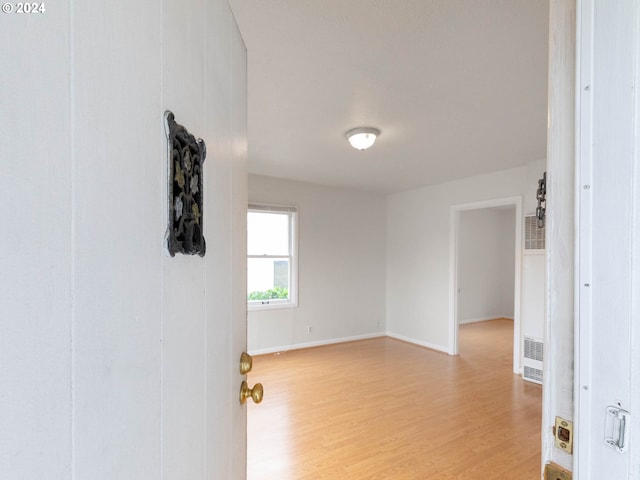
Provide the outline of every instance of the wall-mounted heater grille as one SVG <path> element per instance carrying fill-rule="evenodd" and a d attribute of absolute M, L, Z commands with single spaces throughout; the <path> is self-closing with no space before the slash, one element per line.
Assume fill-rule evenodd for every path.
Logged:
<path fill-rule="evenodd" d="M 544 350 L 543 342 L 539 339 L 525 336 L 524 341 L 523 379 L 540 384 L 543 382 L 543 360 Z"/>
<path fill-rule="evenodd" d="M 538 219 L 534 214 L 529 216 L 525 216 L 525 250 L 541 250 L 545 249 L 545 227 L 539 228 L 538 225 Z"/>

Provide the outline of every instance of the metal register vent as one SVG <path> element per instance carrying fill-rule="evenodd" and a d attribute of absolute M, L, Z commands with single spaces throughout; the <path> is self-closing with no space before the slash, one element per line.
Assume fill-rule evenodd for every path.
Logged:
<path fill-rule="evenodd" d="M 524 351 L 523 374 L 523 378 L 526 380 L 537 383 L 542 384 L 543 380 L 543 366 L 544 346 L 543 342 L 537 339 L 529 337 L 524 337 Z"/>
<path fill-rule="evenodd" d="M 541 342 L 536 339 L 528 337 L 525 337 L 524 342 L 524 356 L 525 358 L 542 362 L 544 353 L 543 350 L 544 347 L 542 342 Z"/>
<path fill-rule="evenodd" d="M 524 366 L 523 373 L 524 380 L 528 380 L 532 382 L 542 384 L 543 382 L 543 371 L 539 369 L 533 368 L 528 366 Z"/>
<path fill-rule="evenodd" d="M 538 218 L 534 215 L 529 216 L 525 216 L 525 250 L 540 250 L 545 249 L 545 227 L 539 228 L 538 225 Z"/>

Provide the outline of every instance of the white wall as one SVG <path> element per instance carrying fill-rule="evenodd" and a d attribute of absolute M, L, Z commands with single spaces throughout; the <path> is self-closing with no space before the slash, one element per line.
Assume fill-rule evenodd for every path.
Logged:
<path fill-rule="evenodd" d="M 387 251 L 387 330 L 399 336 L 444 351 L 448 351 L 449 286 L 450 208 L 455 205 L 514 196 L 523 195 L 525 207 L 536 202 L 527 199 L 532 195 L 534 199 L 538 180 L 544 170 L 544 160 L 527 166 L 395 194 L 388 196 Z"/>
<path fill-rule="evenodd" d="M 467 323 L 502 317 L 513 319 L 514 308 L 515 256 L 515 207 L 507 209 L 490 208 L 461 211 L 458 235 L 458 323 Z"/>
<path fill-rule="evenodd" d="M 183 0 L 82 3 L 59 0 L 42 15 L 1 15 L 0 20 L 3 65 L 0 125 L 2 168 L 0 193 L 5 210 L 0 244 L 2 273 L 0 281 L 0 478 L 39 479 L 244 478 L 241 440 L 239 461 L 230 441 L 233 431 L 244 429 L 235 389 L 241 381 L 232 374 L 234 322 L 244 325 L 245 298 L 231 294 L 244 284 L 246 183 L 245 144 L 246 106 L 246 51 L 225 0 Z M 208 256 L 169 258 L 165 250 L 167 165 L 163 110 L 172 109 L 178 121 L 206 140 L 204 225 Z"/>
<path fill-rule="evenodd" d="M 299 260 L 299 304 L 297 308 L 251 311 L 248 318 L 248 345 L 251 352 L 273 351 L 348 338 L 376 335 L 385 330 L 386 224 L 386 196 L 320 186 L 304 183 L 251 175 L 249 179 L 249 197 L 251 202 L 293 205 L 298 206 Z M 310 336 L 306 330 L 309 325 L 314 328 Z"/>
<path fill-rule="evenodd" d="M 500 268 L 498 274 L 501 284 L 502 297 L 501 295 L 503 317 L 514 318 L 514 298 L 516 262 L 515 241 L 516 209 L 514 207 L 505 211 L 500 211 L 499 217 L 499 231 L 503 233 L 497 243 L 502 246 L 501 251 L 504 259 L 497 258 Z"/>

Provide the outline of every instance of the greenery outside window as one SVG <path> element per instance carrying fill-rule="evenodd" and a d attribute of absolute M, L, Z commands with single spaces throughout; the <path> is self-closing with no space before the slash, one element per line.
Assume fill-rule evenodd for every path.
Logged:
<path fill-rule="evenodd" d="M 276 308 L 288 307 L 297 305 L 297 280 L 296 233 L 297 212 L 296 207 L 254 204 L 249 204 L 247 219 L 247 249 L 248 253 L 247 262 L 247 300 L 249 309 Z"/>

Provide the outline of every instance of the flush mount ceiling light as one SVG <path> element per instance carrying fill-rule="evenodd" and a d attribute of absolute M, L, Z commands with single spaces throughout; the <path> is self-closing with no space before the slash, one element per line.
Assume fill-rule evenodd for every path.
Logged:
<path fill-rule="evenodd" d="M 367 149 L 374 144 L 377 136 L 380 135 L 380 130 L 372 127 L 358 127 L 348 131 L 345 135 L 352 147 L 361 150 Z"/>

